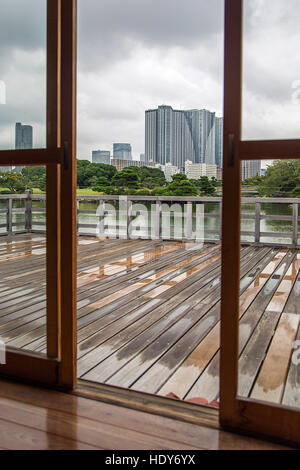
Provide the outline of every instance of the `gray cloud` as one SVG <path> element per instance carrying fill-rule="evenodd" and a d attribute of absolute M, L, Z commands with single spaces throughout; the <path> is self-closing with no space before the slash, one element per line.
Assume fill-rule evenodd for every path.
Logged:
<path fill-rule="evenodd" d="M 46 0 L 1 0 L 0 9 L 1 9 L 0 22 L 0 46 L 1 56 L 14 48 L 33 51 L 44 46 L 46 39 Z"/>
<path fill-rule="evenodd" d="M 78 0 L 79 11 L 78 72 L 78 156 L 88 158 L 94 148 L 111 149 L 114 141 L 127 141 L 132 143 L 135 157 L 144 151 L 144 110 L 165 103 L 177 108 L 207 108 L 222 114 L 223 92 L 223 0 L 159 0 Z M 300 42 L 299 22 L 300 8 L 299 0 L 246 0 L 244 91 L 244 138 L 266 138 L 299 137 L 300 106 L 292 105 L 292 82 L 300 78 L 298 46 Z M 35 146 L 42 146 L 45 142 L 45 61 L 46 34 L 45 15 L 46 0 L 0 0 L 0 80 L 5 80 L 7 87 L 7 105 L 0 105 L 0 148 L 12 148 L 14 141 L 14 125 L 17 120 L 35 126 Z"/>
<path fill-rule="evenodd" d="M 137 43 L 149 49 L 181 47 L 188 48 L 198 46 L 200 41 L 206 41 L 210 39 L 211 35 L 220 33 L 222 29 L 223 7 L 223 0 L 187 0 L 183 3 L 172 0 L 92 0 L 79 1 L 79 57 L 82 65 L 86 64 L 91 68 L 101 68 L 101 60 L 105 60 L 105 66 L 117 59 L 131 55 L 132 47 Z"/>

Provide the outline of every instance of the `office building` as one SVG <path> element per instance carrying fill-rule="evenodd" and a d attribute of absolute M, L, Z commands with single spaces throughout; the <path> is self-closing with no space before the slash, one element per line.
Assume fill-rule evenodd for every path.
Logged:
<path fill-rule="evenodd" d="M 189 180 L 190 179 L 200 179 L 201 177 L 206 176 L 210 179 L 215 178 L 217 178 L 218 173 L 217 169 L 218 169 L 216 165 L 212 164 L 194 163 L 190 161 L 186 161 L 185 164 L 185 173 Z"/>
<path fill-rule="evenodd" d="M 93 151 L 92 152 L 92 163 L 99 163 L 108 164 L 109 166 L 111 157 L 110 151 L 106 151 L 97 150 Z"/>
<path fill-rule="evenodd" d="M 23 125 L 20 123 L 16 123 L 15 130 L 15 148 L 18 149 L 31 149 L 33 146 L 33 127 L 29 125 Z"/>
<path fill-rule="evenodd" d="M 116 167 L 117 170 L 120 171 L 127 167 L 134 166 L 141 167 L 142 165 L 143 167 L 142 162 L 135 160 L 126 160 L 122 158 L 112 158 L 111 161 L 111 165 Z"/>
<path fill-rule="evenodd" d="M 18 122 L 15 126 L 15 149 L 32 149 L 33 147 L 33 127 L 29 125 L 21 125 L 23 124 Z M 23 167 L 22 166 L 13 168 L 15 172 L 21 171 Z"/>
<path fill-rule="evenodd" d="M 114 143 L 113 146 L 113 158 L 116 159 L 132 160 L 132 148 L 130 144 L 126 143 Z"/>
<path fill-rule="evenodd" d="M 261 175 L 261 161 L 243 161 L 242 164 L 242 182 L 246 179 Z"/>
<path fill-rule="evenodd" d="M 215 120 L 215 163 L 219 168 L 223 168 L 223 127 L 224 119 L 221 117 L 216 117 Z"/>
<path fill-rule="evenodd" d="M 165 175 L 167 182 L 171 182 L 172 180 L 172 176 L 176 174 L 180 173 L 180 170 L 175 166 L 170 163 L 166 163 L 166 165 L 162 166 L 161 167 L 161 168 Z"/>
<path fill-rule="evenodd" d="M 215 164 L 216 158 L 215 114 L 207 110 L 175 110 L 170 106 L 163 105 L 155 109 L 145 111 L 145 161 L 151 160 L 162 165 L 169 163 L 183 171 L 185 167 L 185 161 L 189 160 L 195 163 Z"/>

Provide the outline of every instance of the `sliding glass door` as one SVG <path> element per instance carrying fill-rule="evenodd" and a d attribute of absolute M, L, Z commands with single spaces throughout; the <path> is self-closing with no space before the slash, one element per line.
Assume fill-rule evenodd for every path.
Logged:
<path fill-rule="evenodd" d="M 18 377 L 39 382 L 71 388 L 75 385 L 75 312 L 76 214 L 75 191 L 76 170 L 74 165 L 75 145 L 75 87 L 76 37 L 76 1 L 42 0 L 26 4 L 26 20 L 21 28 L 17 29 L 14 1 L 3 1 L 1 21 L 12 26 L 4 31 L 5 40 L 2 45 L 3 67 L 1 71 L 1 110 L 2 118 L 0 138 L 1 230 L 0 246 L 1 296 L 0 305 L 1 375 Z"/>
<path fill-rule="evenodd" d="M 235 429 L 254 432 L 299 443 L 300 429 L 299 395 L 300 391 L 298 376 L 299 360 L 299 301 L 299 215 L 297 195 L 297 173 L 300 163 L 299 102 L 297 98 L 297 77 L 294 72 L 299 69 L 297 54 L 292 54 L 298 43 L 297 20 L 300 13 L 298 2 L 257 1 L 226 0 L 224 148 L 223 214 L 221 346 L 221 402 L 220 417 L 222 425 Z M 253 281 L 246 295 L 241 295 L 240 274 L 240 245 L 254 241 L 253 256 L 257 257 L 256 269 L 253 273 Z M 260 197 L 241 199 L 241 180 L 253 192 Z M 249 180 L 253 172 L 258 176 Z"/>

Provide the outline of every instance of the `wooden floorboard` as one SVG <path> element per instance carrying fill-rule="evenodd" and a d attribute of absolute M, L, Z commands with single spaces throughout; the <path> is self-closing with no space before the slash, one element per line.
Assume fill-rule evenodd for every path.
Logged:
<path fill-rule="evenodd" d="M 219 361 L 221 257 L 219 244 L 208 244 L 194 247 L 180 242 L 153 240 L 106 240 L 83 236 L 78 238 L 78 375 L 84 379 L 165 396 L 171 394 L 179 399 L 190 400 L 201 398 L 210 402 L 219 398 Z M 295 249 L 251 245 L 241 247 L 241 265 L 239 395 L 300 407 L 300 385 L 296 366 L 292 360 L 294 341 L 300 340 L 299 314 L 300 278 L 300 253 Z M 45 238 L 38 234 L 21 234 L 0 239 L 0 336 L 8 346 L 46 354 L 46 329 Z M 278 349 L 282 353 L 278 360 Z"/>
<path fill-rule="evenodd" d="M 74 450 L 153 450 L 283 450 L 288 448 L 283 446 L 223 431 L 215 427 L 191 424 L 176 420 L 108 404 L 76 396 L 15 383 L 0 379 L 0 449 L 19 450 L 55 450 L 59 449 Z"/>

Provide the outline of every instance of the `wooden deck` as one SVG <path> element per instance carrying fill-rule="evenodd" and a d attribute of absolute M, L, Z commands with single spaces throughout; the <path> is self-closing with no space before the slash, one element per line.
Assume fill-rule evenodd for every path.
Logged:
<path fill-rule="evenodd" d="M 196 246 L 179 242 L 112 240 L 99 240 L 94 238 L 80 237 L 78 247 L 78 376 L 84 379 L 162 395 L 173 394 L 184 400 L 203 398 L 209 403 L 219 398 L 218 368 L 219 364 L 220 300 L 220 245 Z M 241 248 L 240 370 L 239 395 L 300 407 L 300 380 L 296 364 L 291 363 L 294 341 L 299 340 L 300 252 L 294 249 L 249 246 Z M 0 337 L 9 346 L 45 353 L 45 238 L 39 235 L 27 234 L 0 238 Z"/>

